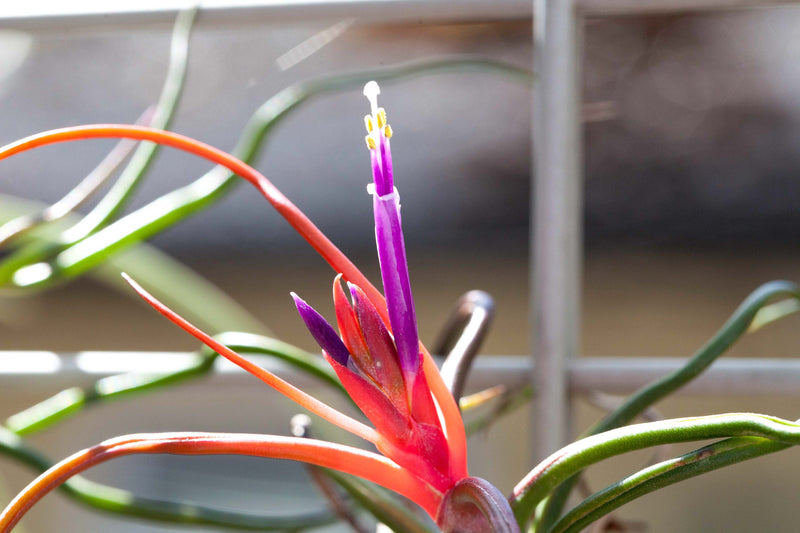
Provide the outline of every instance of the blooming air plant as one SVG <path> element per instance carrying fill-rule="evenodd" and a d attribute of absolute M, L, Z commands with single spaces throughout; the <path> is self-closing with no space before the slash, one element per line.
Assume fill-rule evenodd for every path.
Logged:
<path fill-rule="evenodd" d="M 340 334 L 316 311 L 293 292 L 296 308 L 347 392 L 374 427 L 369 426 L 342 413 L 256 365 L 214 339 L 157 300 L 126 274 L 126 280 L 155 309 L 206 345 L 315 414 L 375 446 L 379 453 L 310 438 L 257 435 L 194 433 L 142 434 L 116 438 L 82 451 L 52 467 L 17 496 L 0 517 L 0 532 L 8 533 L 34 503 L 59 484 L 98 463 L 129 454 L 164 453 L 193 455 L 236 454 L 297 460 L 358 476 L 401 494 L 418 505 L 446 531 L 520 531 L 506 498 L 487 481 L 469 476 L 467 468 L 466 437 L 460 411 L 433 360 L 419 340 L 400 218 L 400 197 L 394 185 L 390 146 L 391 131 L 384 109 L 377 106 L 379 87 L 373 80 L 363 88 L 372 108 L 365 121 L 374 182 L 367 188 L 373 199 L 376 239 L 385 299 L 321 232 L 258 172 L 227 154 L 179 135 L 140 126 L 103 125 L 71 128 L 30 137 L 3 149 L 4 157 L 41 145 L 84 138 L 121 137 L 149 140 L 187 150 L 225 166 L 254 184 L 308 241 L 315 247 L 339 274 L 334 278 L 333 297 Z"/>
<path fill-rule="evenodd" d="M 93 485 L 76 484 L 76 475 L 100 463 L 130 454 L 170 454 L 193 455 L 232 454 L 294 460 L 348 474 L 384 487 L 410 500 L 445 533 L 499 532 L 576 533 L 630 501 L 658 489 L 719 468 L 800 444 L 800 424 L 770 416 L 737 413 L 630 424 L 648 408 L 698 375 L 743 334 L 799 310 L 800 288 L 784 280 L 766 284 L 750 294 L 711 340 L 679 369 L 634 393 L 576 441 L 553 453 L 524 476 L 507 498 L 488 481 L 468 475 L 465 426 L 454 394 L 419 338 L 402 233 L 399 195 L 395 187 L 390 146 L 391 131 L 384 110 L 378 107 L 378 84 L 370 81 L 363 90 L 372 107 L 365 121 L 373 178 L 368 190 L 373 202 L 376 240 L 383 288 L 382 294 L 325 235 L 260 173 L 237 158 L 198 141 L 154 127 L 131 125 L 86 125 L 39 133 L 0 148 L 0 159 L 47 144 L 93 138 L 122 138 L 153 142 L 186 151 L 213 162 L 250 182 L 334 269 L 333 300 L 338 331 L 298 295 L 292 295 L 297 309 L 341 385 L 369 422 L 353 418 L 301 390 L 245 358 L 216 338 L 208 335 L 149 294 L 130 277 L 125 278 L 152 307 L 212 349 L 316 415 L 366 441 L 364 449 L 303 436 L 190 432 L 129 435 L 115 438 L 78 452 L 53 466 L 24 448 L 18 435 L 0 427 L 0 450 L 44 471 L 9 503 L 0 516 L 0 533 L 10 533 L 25 513 L 48 492 L 62 485 L 68 493 L 107 511 L 177 522 L 255 530 L 280 529 L 231 512 L 213 513 L 188 506 L 125 496 L 114 500 L 91 492 Z M 709 441 L 714 441 L 686 454 L 650 465 L 590 495 L 567 511 L 565 506 L 582 470 L 604 459 L 632 451 L 677 442 Z M 397 522 L 395 531 L 413 533 L 431 531 L 423 522 Z M 49 271 L 51 264 L 30 264 L 28 275 Z M 370 498 L 352 489 L 349 494 L 367 509 Z M 334 476 L 344 488 L 350 482 Z M 285 525 L 282 529 L 297 530 L 301 527 Z"/>

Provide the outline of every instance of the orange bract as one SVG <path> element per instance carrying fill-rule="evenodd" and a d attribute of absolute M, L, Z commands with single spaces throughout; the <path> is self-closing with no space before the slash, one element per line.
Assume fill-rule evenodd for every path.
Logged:
<path fill-rule="evenodd" d="M 354 448 L 318 440 L 267 435 L 212 433 L 164 433 L 131 435 L 115 438 L 77 453 L 57 464 L 28 485 L 6 508 L 0 516 L 0 533 L 9 533 L 29 508 L 48 493 L 71 477 L 100 463 L 119 457 L 135 454 L 217 455 L 232 454 L 295 460 L 343 471 L 371 481 L 404 495 L 424 508 L 431 516 L 435 516 L 442 495 L 433 491 L 404 469 L 382 456 Z"/>

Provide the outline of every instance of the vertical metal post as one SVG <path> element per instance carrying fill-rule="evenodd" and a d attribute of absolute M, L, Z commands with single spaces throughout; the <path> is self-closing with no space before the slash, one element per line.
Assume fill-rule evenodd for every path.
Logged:
<path fill-rule="evenodd" d="M 531 297 L 534 369 L 533 382 L 535 393 L 533 428 L 534 459 L 538 461 L 567 442 L 569 435 L 568 362 L 579 350 L 582 243 L 582 167 L 579 58 L 582 41 L 579 17 L 572 0 L 534 0 L 534 69 L 537 75 L 534 93 L 533 128 L 533 147 L 532 228 Z"/>

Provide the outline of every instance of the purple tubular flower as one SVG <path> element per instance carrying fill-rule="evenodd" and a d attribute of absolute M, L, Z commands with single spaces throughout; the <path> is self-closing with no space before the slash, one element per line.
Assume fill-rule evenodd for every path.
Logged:
<path fill-rule="evenodd" d="M 386 185 L 381 195 L 389 194 L 394 191 L 392 161 L 391 156 L 389 136 L 391 133 L 391 129 L 387 123 L 380 136 L 379 150 L 380 150 L 381 167 L 384 181 Z M 382 113 L 382 117 L 385 122 L 386 119 L 385 112 L 381 111 L 378 113 Z M 386 134 L 388 131 L 389 135 Z"/>
<path fill-rule="evenodd" d="M 331 325 L 321 315 L 293 292 L 291 294 L 301 318 L 316 341 L 320 346 L 330 357 L 343 366 L 347 366 L 350 355 L 347 349 L 339 336 Z"/>
<path fill-rule="evenodd" d="M 421 362 L 419 355 L 419 342 L 415 310 L 410 285 L 404 242 L 401 228 L 399 195 L 395 192 L 381 197 L 374 193 L 373 200 L 376 238 L 382 279 L 391 324 L 401 366 L 404 372 L 417 373 Z"/>
<path fill-rule="evenodd" d="M 405 375 L 415 376 L 419 371 L 421 364 L 417 324 L 409 277 L 401 223 L 399 195 L 394 187 L 389 139 L 392 130 L 387 124 L 385 111 L 377 106 L 377 96 L 380 90 L 376 82 L 369 82 L 363 90 L 371 105 L 371 114 L 364 118 L 368 133 L 366 138 L 371 157 L 374 182 L 374 188 L 368 188 L 373 198 L 376 237 L 381 273 L 390 321 L 401 366 Z M 408 387 L 414 382 L 407 379 Z"/>
<path fill-rule="evenodd" d="M 370 156 L 374 182 L 377 194 L 390 194 L 393 190 L 393 185 L 390 186 L 384 178 L 384 171 L 379 150 L 374 149 L 370 149 Z"/>

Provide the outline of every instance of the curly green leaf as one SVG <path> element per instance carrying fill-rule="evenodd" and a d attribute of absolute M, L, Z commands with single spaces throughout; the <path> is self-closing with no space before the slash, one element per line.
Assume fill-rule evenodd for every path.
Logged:
<path fill-rule="evenodd" d="M 188 217 L 218 200 L 237 182 L 234 175 L 218 166 L 190 184 L 165 195 L 61 252 L 47 263 L 52 272 L 46 280 L 37 280 L 32 286 L 50 281 L 54 278 L 68 279 L 79 275 L 107 260 L 109 255 L 148 238 Z M 428 74 L 456 71 L 473 70 L 496 73 L 525 84 L 532 84 L 532 74 L 528 71 L 502 62 L 471 58 L 449 58 L 423 61 L 361 72 L 327 77 L 295 84 L 279 92 L 260 107 L 249 120 L 240 139 L 232 153 L 238 158 L 249 164 L 255 161 L 264 142 L 270 132 L 302 104 L 317 96 L 356 88 L 371 80 L 386 82 Z M 7 275 L 0 278 L 5 283 L 13 283 L 13 276 Z"/>
<path fill-rule="evenodd" d="M 584 438 L 561 449 L 540 463 L 513 490 L 512 507 L 519 524 L 526 524 L 533 509 L 541 502 L 560 484 L 585 468 L 602 460 L 631 451 L 660 445 L 709 439 L 747 436 L 765 438 L 778 443 L 793 445 L 800 443 L 800 424 L 774 417 L 764 415 L 736 413 L 659 421 L 622 427 Z"/>
<path fill-rule="evenodd" d="M 127 165 L 116 182 L 94 209 L 77 223 L 46 242 L 36 241 L 22 247 L 0 263 L 0 279 L 5 283 L 17 284 L 14 280 L 14 275 L 19 269 L 31 264 L 44 261 L 85 238 L 107 224 L 122 210 L 145 175 L 160 147 L 152 143 L 140 143 Z M 188 51 L 190 32 L 198 8 L 192 8 L 179 12 L 174 26 L 168 70 L 161 94 L 150 121 L 150 126 L 165 129 L 169 127 L 182 92 L 188 63 Z M 39 286 L 49 284 L 54 275 L 38 281 Z"/>
<path fill-rule="evenodd" d="M 131 293 L 128 285 L 121 281 L 119 273 L 125 271 L 134 275 L 171 306 L 194 320 L 205 329 L 215 332 L 242 330 L 257 333 L 268 333 L 268 328 L 224 292 L 189 268 L 149 245 L 141 243 L 112 258 L 92 273 L 99 279 L 130 297 Z M 42 204 L 16 197 L 0 194 L 0 220 L 41 210 Z M 37 231 L 29 237 L 47 243 L 53 236 L 48 232 Z"/>
<path fill-rule="evenodd" d="M 580 533 L 591 523 L 627 503 L 669 485 L 734 464 L 786 449 L 791 445 L 755 437 L 737 437 L 712 444 L 642 470 L 590 496 L 571 510 L 550 529 L 547 533 Z"/>
<path fill-rule="evenodd" d="M 773 281 L 764 284 L 751 293 L 740 305 L 712 338 L 689 359 L 684 366 L 672 373 L 644 387 L 633 394 L 619 407 L 584 434 L 596 434 L 628 423 L 653 404 L 679 389 L 699 375 L 712 364 L 714 360 L 727 350 L 744 334 L 760 310 L 769 304 L 771 300 L 777 298 L 800 299 L 800 288 L 797 284 L 787 281 Z M 545 531 L 555 523 L 562 511 L 576 480 L 569 480 L 552 492 L 539 519 L 539 527 Z M 526 512 L 533 513 L 532 506 Z"/>

